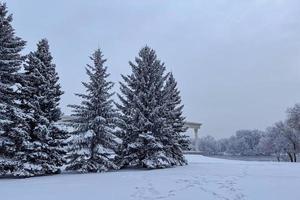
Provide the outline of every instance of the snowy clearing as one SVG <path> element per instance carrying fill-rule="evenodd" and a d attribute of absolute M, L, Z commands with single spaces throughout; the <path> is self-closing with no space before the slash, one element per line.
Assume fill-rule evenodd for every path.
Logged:
<path fill-rule="evenodd" d="M 212 158 L 196 155 L 188 155 L 189 164 L 188 166 L 157 170 L 123 170 L 115 172 L 102 173 L 98 174 L 70 174 L 24 179 L 0 179 L 0 193 L 1 199 L 14 200 L 18 199 L 27 200 L 60 200 L 73 199 L 71 200 L 94 199 L 113 200 L 117 199 L 124 200 L 148 200 L 155 199 L 186 200 L 193 199 L 212 200 L 216 199 L 231 200 L 251 200 L 262 199 L 281 200 L 283 199 L 296 200 L 300 199 L 300 165 L 293 163 L 259 162 L 249 161 L 235 161 Z"/>

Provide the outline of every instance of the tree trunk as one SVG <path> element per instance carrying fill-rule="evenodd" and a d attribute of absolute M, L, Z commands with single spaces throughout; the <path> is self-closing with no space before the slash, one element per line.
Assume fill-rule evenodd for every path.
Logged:
<path fill-rule="evenodd" d="M 90 160 L 94 160 L 95 150 L 95 145 L 96 147 L 95 141 L 94 137 L 91 142 L 91 148 L 90 146 L 91 154 Z"/>
<path fill-rule="evenodd" d="M 293 162 L 293 157 L 291 153 L 289 152 L 287 152 L 288 155 L 290 159 L 290 162 Z"/>
<path fill-rule="evenodd" d="M 296 155 L 297 146 L 296 143 L 293 143 L 293 147 L 294 153 L 293 152 L 294 162 L 298 161 L 297 160 Z"/>

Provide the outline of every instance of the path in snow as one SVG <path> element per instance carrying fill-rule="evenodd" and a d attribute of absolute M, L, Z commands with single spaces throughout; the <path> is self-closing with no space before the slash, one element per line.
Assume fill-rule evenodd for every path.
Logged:
<path fill-rule="evenodd" d="M 203 157 L 198 155 L 187 155 L 189 162 L 188 166 L 157 170 L 124 170 L 99 174 L 69 174 L 46 177 L 39 177 L 27 179 L 15 179 L 11 180 L 5 179 L 0 179 L 0 199 L 11 200 L 21 199 L 24 200 L 55 200 L 66 199 L 78 200 L 86 199 L 113 200 L 117 199 L 124 200 L 188 200 L 192 199 L 213 200 L 253 200 L 257 199 L 266 200 L 280 200 L 288 198 L 290 200 L 300 200 L 300 163 L 295 164 L 289 163 L 234 161 Z"/>

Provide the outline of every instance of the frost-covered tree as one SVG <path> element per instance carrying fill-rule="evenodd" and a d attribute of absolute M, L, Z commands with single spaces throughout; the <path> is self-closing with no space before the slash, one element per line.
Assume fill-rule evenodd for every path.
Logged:
<path fill-rule="evenodd" d="M 258 144 L 262 134 L 262 132 L 258 130 L 238 130 L 235 135 L 236 136 L 231 136 L 229 139 L 228 150 L 227 148 L 228 153 L 235 155 L 239 155 L 248 156 L 255 155 L 259 154 L 257 147 Z"/>
<path fill-rule="evenodd" d="M 267 129 L 266 133 L 261 140 L 259 145 L 260 149 L 263 153 L 267 153 L 276 155 L 278 161 L 280 161 L 280 157 L 284 154 L 286 154 L 291 162 L 297 162 L 297 155 L 300 150 L 300 104 L 297 104 L 291 108 L 287 109 L 287 118 L 285 121 L 281 121 L 276 123 L 271 127 Z"/>
<path fill-rule="evenodd" d="M 281 161 L 282 157 L 282 155 L 286 153 L 286 148 L 288 143 L 286 139 L 280 132 L 276 127 L 269 127 L 263 135 L 258 145 L 258 148 L 262 155 L 274 155 L 277 159 L 278 162 Z"/>
<path fill-rule="evenodd" d="M 294 151 L 293 149 L 293 153 L 294 161 L 295 163 L 297 159 L 297 153 L 299 153 L 300 151 L 300 104 L 295 104 L 293 107 L 288 109 L 287 112 L 287 118 L 286 122 L 288 126 L 292 129 L 292 133 L 291 133 L 287 135 L 287 139 L 292 143 Z"/>
<path fill-rule="evenodd" d="M 52 83 L 53 76 L 51 75 L 55 73 L 55 81 L 59 80 L 55 72 L 55 66 L 51 61 L 52 58 L 49 49 L 48 41 L 44 39 L 37 44 L 37 50 L 29 54 L 24 67 L 24 72 L 22 75 L 22 85 L 19 90 L 21 95 L 21 101 L 22 109 L 31 114 L 30 118 L 26 120 L 29 125 L 29 128 L 28 132 L 30 137 L 26 147 L 27 154 L 26 155 L 26 169 L 31 176 L 38 175 L 43 175 L 57 173 L 61 170 L 58 169 L 64 164 L 64 159 L 63 159 L 65 152 L 62 146 L 63 145 L 63 141 L 67 136 L 66 132 L 62 131 L 54 124 L 59 118 L 53 118 L 54 114 L 53 113 L 59 112 L 58 104 L 57 100 L 62 93 L 58 87 L 58 91 L 54 91 L 56 86 L 59 87 L 58 82 Z M 57 94 L 56 99 L 53 94 L 53 93 Z"/>
<path fill-rule="evenodd" d="M 263 133 L 262 131 L 256 130 L 240 130 L 236 132 L 236 136 L 238 140 L 243 146 L 245 148 L 242 148 L 241 155 L 258 155 L 257 146 Z"/>
<path fill-rule="evenodd" d="M 299 135 L 297 131 L 291 127 L 289 125 L 286 121 L 284 122 L 279 122 L 275 124 L 273 130 L 278 132 L 278 134 L 281 134 L 285 139 L 285 148 L 284 148 L 291 162 L 296 162 L 297 160 L 297 154 L 299 151 Z"/>
<path fill-rule="evenodd" d="M 58 83 L 59 79 L 58 75 L 56 71 L 56 66 L 53 62 L 53 58 L 50 51 L 48 41 L 47 39 L 43 39 L 37 43 L 37 51 L 33 54 L 36 54 L 34 56 L 40 60 L 43 64 L 43 68 L 39 71 L 45 78 L 47 85 L 47 93 L 46 97 L 42 103 L 40 104 L 41 108 L 49 122 L 55 122 L 59 120 L 61 115 L 61 111 L 59 107 L 59 104 L 60 98 L 63 93 L 60 84 Z"/>
<path fill-rule="evenodd" d="M 19 106 L 18 102 L 19 96 L 16 89 L 20 80 L 19 71 L 24 58 L 20 53 L 25 45 L 25 41 L 15 35 L 15 32 L 11 24 L 13 19 L 12 15 L 8 14 L 6 4 L 0 2 L 0 176 L 26 176 L 26 175 L 23 169 L 23 162 L 26 152 L 24 152 L 24 148 L 29 138 L 27 131 L 28 126 L 25 120 L 27 116 Z"/>
<path fill-rule="evenodd" d="M 173 126 L 170 125 L 166 116 L 169 112 L 168 105 L 169 103 L 166 98 L 164 88 L 167 77 L 164 73 L 166 67 L 157 58 L 155 51 L 146 46 L 140 50 L 139 55 L 135 60 L 136 64 L 129 62 L 133 73 L 126 76 L 122 75 L 124 82 L 120 82 L 122 95 L 118 95 L 121 103 L 117 105 L 121 113 L 119 121 L 120 135 L 123 140 L 120 152 L 120 165 L 123 167 L 128 165 L 130 166 L 151 168 L 163 168 L 178 165 L 187 164 L 181 152 L 181 146 L 178 142 L 178 138 L 174 135 Z"/>
<path fill-rule="evenodd" d="M 174 136 L 174 138 L 177 138 L 178 142 L 180 145 L 182 150 L 188 150 L 190 147 L 190 141 L 187 136 L 183 134 L 188 129 L 184 126 L 184 122 L 185 118 L 183 115 L 183 106 L 181 102 L 181 98 L 179 89 L 177 87 L 177 83 L 172 73 L 170 73 L 166 82 L 164 90 L 167 104 L 167 109 L 166 116 L 168 120 L 167 121 L 172 129 Z M 179 152 L 179 156 L 181 157 L 183 152 Z M 177 145 L 172 145 L 177 148 Z"/>
<path fill-rule="evenodd" d="M 204 153 L 202 154 L 209 155 L 216 155 L 218 152 L 218 145 L 217 141 L 214 137 L 210 136 L 206 136 L 202 138 L 200 138 L 198 143 L 199 145 L 198 149 L 200 149 L 198 150 Z"/>
<path fill-rule="evenodd" d="M 294 130 L 300 131 L 300 109 L 300 104 L 295 104 L 295 105 L 287 110 L 287 123 L 291 128 L 296 129 Z M 299 131 L 299 135 L 300 135 L 300 132 Z"/>
<path fill-rule="evenodd" d="M 229 138 L 223 138 L 221 139 L 220 139 L 217 141 L 218 145 L 218 153 L 221 154 L 226 154 L 227 152 L 227 151 L 229 144 Z"/>
<path fill-rule="evenodd" d="M 87 65 L 86 71 L 89 78 L 89 82 L 84 82 L 83 84 L 86 89 L 86 94 L 75 94 L 83 99 L 80 105 L 70 105 L 73 109 L 73 118 L 72 123 L 75 129 L 73 137 L 71 141 L 71 151 L 68 157 L 70 159 L 70 163 L 66 169 L 69 170 L 75 170 L 81 172 L 99 172 L 117 168 L 112 159 L 111 156 L 116 146 L 116 137 L 114 134 L 114 130 L 116 119 L 116 111 L 113 106 L 113 101 L 110 97 L 114 94 L 109 91 L 113 87 L 113 83 L 106 80 L 109 75 L 107 72 L 107 67 L 103 65 L 106 61 L 103 57 L 102 53 L 99 49 L 94 52 L 91 58 L 93 65 Z"/>
<path fill-rule="evenodd" d="M 43 39 L 38 42 L 36 51 L 30 53 L 27 57 L 27 63 L 24 67 L 24 72 L 22 76 L 22 86 L 20 90 L 21 91 L 22 99 L 28 103 L 31 102 L 26 106 L 36 107 L 39 111 L 39 115 L 43 116 L 49 123 L 57 122 L 60 118 L 61 112 L 59 106 L 59 102 L 60 98 L 63 93 L 61 90 L 60 84 L 58 82 L 59 78 L 57 73 L 55 69 L 57 65 L 53 64 L 52 58 L 47 39 Z"/>
<path fill-rule="evenodd" d="M 266 135 L 264 140 L 261 141 L 260 147 L 261 149 L 262 147 L 265 152 L 269 152 L 276 155 L 277 158 L 284 153 L 286 154 L 291 162 L 296 162 L 296 155 L 298 151 L 297 136 L 292 128 L 288 126 L 289 125 L 285 122 L 280 121 L 280 122 L 275 123 L 275 125 L 267 129 L 267 135 Z"/>

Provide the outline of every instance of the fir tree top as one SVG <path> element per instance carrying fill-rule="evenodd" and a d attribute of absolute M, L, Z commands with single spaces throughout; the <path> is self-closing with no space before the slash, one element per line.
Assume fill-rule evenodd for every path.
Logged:
<path fill-rule="evenodd" d="M 113 87 L 113 83 L 105 79 L 110 75 L 107 71 L 107 67 L 103 64 L 107 61 L 103 57 L 101 50 L 97 49 L 90 58 L 93 62 L 93 65 L 87 65 L 86 72 L 89 77 L 89 82 L 84 82 L 82 83 L 86 89 L 86 94 L 75 94 L 83 99 L 80 105 L 70 105 L 70 107 L 74 108 L 73 112 L 75 113 L 71 114 L 77 118 L 73 121 L 79 126 L 78 128 L 82 131 L 86 131 L 92 129 L 96 132 L 98 132 L 97 128 L 99 128 L 99 120 L 104 121 L 106 125 L 110 126 L 114 120 L 115 114 L 114 115 L 115 110 L 113 108 L 113 101 L 110 97 L 114 94 L 108 91 Z"/>
<path fill-rule="evenodd" d="M 49 49 L 50 49 L 49 45 L 48 40 L 44 38 L 45 39 L 40 40 L 37 45 L 37 50 L 35 54 L 36 54 L 36 55 L 44 64 L 45 65 L 49 67 L 50 66 L 55 64 L 52 64 L 52 60 L 53 58 L 51 54 Z"/>
<path fill-rule="evenodd" d="M 0 66 L 2 70 L 2 65 L 11 66 L 16 67 L 13 72 L 17 71 L 18 70 L 20 65 L 23 60 L 19 53 L 24 47 L 26 43 L 27 42 L 23 41 L 20 37 L 15 36 L 15 31 L 11 25 L 11 24 L 13 20 L 12 14 L 8 14 L 7 7 L 5 3 L 0 3 L 0 53 L 1 57 L 0 58 L 1 64 Z"/>
<path fill-rule="evenodd" d="M 127 76 L 121 75 L 126 84 L 120 82 L 121 87 L 120 90 L 125 96 L 118 95 L 120 99 L 123 106 L 119 105 L 117 106 L 126 113 L 128 113 L 124 110 L 131 111 L 139 109 L 138 110 L 147 115 L 141 117 L 150 124 L 150 118 L 154 117 L 157 113 L 150 114 L 149 111 L 154 112 L 159 112 L 158 106 L 163 106 L 161 104 L 162 92 L 165 80 L 168 77 L 164 75 L 165 69 L 164 63 L 160 63 L 162 62 L 157 58 L 155 51 L 147 46 L 143 47 L 139 53 L 139 57 L 135 57 L 136 64 L 129 62 L 132 69 L 132 74 Z M 128 102 L 125 98 L 131 99 Z"/>
<path fill-rule="evenodd" d="M 160 116 L 164 113 L 165 103 L 163 96 L 163 89 L 165 77 L 164 74 L 165 69 L 164 64 L 160 62 L 154 50 L 146 46 L 139 51 L 138 57 L 135 58 L 135 63 L 129 62 L 132 72 L 129 76 L 122 75 L 124 82 L 120 82 L 121 87 L 120 88 L 121 94 L 118 94 L 121 103 L 116 105 L 120 111 L 120 117 L 119 121 L 120 135 L 123 141 L 120 152 L 120 165 L 123 166 L 129 165 L 134 166 L 145 166 L 151 168 L 162 165 L 156 163 L 161 163 L 157 160 L 160 160 L 164 162 L 166 157 L 164 152 L 164 148 L 162 144 L 162 139 L 168 132 L 165 125 L 166 119 Z"/>
<path fill-rule="evenodd" d="M 16 74 L 20 68 L 20 66 L 24 59 L 20 53 L 24 47 L 26 43 L 25 41 L 15 35 L 15 31 L 11 25 L 13 19 L 11 14 L 8 14 L 7 8 L 5 3 L 0 3 L 0 102 L 5 101 L 9 98 L 13 98 L 12 97 L 13 90 L 9 87 L 16 83 L 16 81 L 18 78 Z"/>
<path fill-rule="evenodd" d="M 30 57 L 33 58 L 37 59 L 41 62 L 39 66 L 39 73 L 45 78 L 47 86 L 46 87 L 46 91 L 44 91 L 48 94 L 45 94 L 46 99 L 42 102 L 41 103 L 41 107 L 44 113 L 45 113 L 45 117 L 50 121 L 48 122 L 55 122 L 59 120 L 61 115 L 61 112 L 59 106 L 58 108 L 61 95 L 64 93 L 61 89 L 61 87 L 59 83 L 59 79 L 58 75 L 56 71 L 56 66 L 53 62 L 53 58 L 50 51 L 49 44 L 47 39 L 43 39 L 38 42 L 36 51 L 30 54 Z"/>

